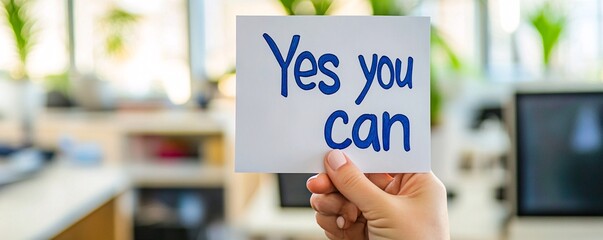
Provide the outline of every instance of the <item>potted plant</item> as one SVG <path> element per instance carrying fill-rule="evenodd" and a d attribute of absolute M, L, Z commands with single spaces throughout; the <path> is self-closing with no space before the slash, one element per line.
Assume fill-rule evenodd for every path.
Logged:
<path fill-rule="evenodd" d="M 105 41 L 105 51 L 107 56 L 116 58 L 119 60 L 125 60 L 128 56 L 129 45 L 131 44 L 129 37 L 140 20 L 141 16 L 130 12 L 116 6 L 113 6 L 101 21 L 102 24 L 107 33 Z"/>
<path fill-rule="evenodd" d="M 53 108 L 66 108 L 74 106 L 71 96 L 69 76 L 69 72 L 65 70 L 65 72 L 57 74 L 47 75 L 44 80 L 47 91 L 46 96 L 46 107 Z"/>
<path fill-rule="evenodd" d="M 16 110 L 23 132 L 23 144 L 27 146 L 32 145 L 33 141 L 33 116 L 37 108 L 36 103 L 41 99 L 37 92 L 38 89 L 32 84 L 28 76 L 26 65 L 30 54 L 35 44 L 35 39 L 34 20 L 30 15 L 29 9 L 31 2 L 26 0 L 2 0 L 2 7 L 3 13 L 7 26 L 12 34 L 15 53 L 17 60 L 10 74 L 13 81 L 14 91 L 10 94 L 14 94 L 16 101 Z"/>

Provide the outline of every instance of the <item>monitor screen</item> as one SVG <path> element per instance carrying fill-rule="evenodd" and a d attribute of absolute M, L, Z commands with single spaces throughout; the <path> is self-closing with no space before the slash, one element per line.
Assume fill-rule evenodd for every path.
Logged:
<path fill-rule="evenodd" d="M 517 93 L 516 99 L 517 173 L 517 215 L 522 216 L 603 216 L 603 93 Z"/>
<path fill-rule="evenodd" d="M 306 184 L 307 179 L 316 174 L 294 173 L 278 173 L 278 179 L 280 202 L 281 207 L 311 207 L 310 202 L 311 192 L 307 191 Z"/>

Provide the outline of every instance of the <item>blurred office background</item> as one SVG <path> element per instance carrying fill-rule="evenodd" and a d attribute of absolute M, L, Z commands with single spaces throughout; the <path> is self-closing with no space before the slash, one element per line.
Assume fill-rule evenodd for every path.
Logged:
<path fill-rule="evenodd" d="M 281 174 L 234 174 L 234 107 L 236 79 L 235 15 L 388 15 L 430 16 L 432 21 L 431 58 L 432 168 L 448 188 L 451 239 L 596 239 L 603 235 L 603 206 L 600 187 L 603 165 L 603 117 L 603 0 L 237 0 L 0 0 L 0 219 L 0 239 L 324 239 L 323 232 L 315 222 L 304 183 L 309 175 Z"/>

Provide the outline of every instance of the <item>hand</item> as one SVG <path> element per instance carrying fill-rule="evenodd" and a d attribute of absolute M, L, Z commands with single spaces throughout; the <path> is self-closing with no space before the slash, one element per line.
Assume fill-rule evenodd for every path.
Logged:
<path fill-rule="evenodd" d="M 326 236 L 330 239 L 449 239 L 449 230 L 445 187 L 433 173 L 379 174 L 363 174 L 341 150 L 334 150 L 329 152 L 324 162 L 326 173 L 322 173 L 312 177 L 307 181 L 307 188 L 312 192 L 311 205 L 316 212 L 316 221 L 325 231 Z"/>

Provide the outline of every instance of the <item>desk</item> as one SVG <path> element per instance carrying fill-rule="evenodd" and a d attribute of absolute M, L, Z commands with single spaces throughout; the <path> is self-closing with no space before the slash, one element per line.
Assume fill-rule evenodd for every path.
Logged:
<path fill-rule="evenodd" d="M 82 227 L 83 220 L 95 218 L 100 220 L 114 217 L 103 224 L 112 225 L 108 228 L 114 230 L 112 234 L 105 229 L 105 234 L 118 238 L 115 234 L 121 228 L 116 220 L 124 217 L 120 210 L 118 197 L 127 190 L 129 185 L 126 177 L 121 171 L 105 168 L 81 168 L 62 166 L 51 166 L 33 178 L 0 188 L 0 239 L 34 239 L 65 238 L 71 237 L 79 238 L 83 236 L 73 232 L 77 227 Z M 104 226 L 96 226 L 101 229 Z"/>
<path fill-rule="evenodd" d="M 224 138 L 224 118 L 219 111 L 196 111 L 179 109 L 170 110 L 134 112 L 130 111 L 100 112 L 86 112 L 74 110 L 47 110 L 36 117 L 35 130 L 35 145 L 50 149 L 56 149 L 60 138 L 72 138 L 74 143 L 91 144 L 97 146 L 102 155 L 102 159 L 99 163 L 101 167 L 120 168 L 125 172 L 125 178 L 131 181 L 133 188 L 141 187 L 146 188 L 228 188 L 229 178 L 225 177 L 233 171 L 224 165 L 231 162 L 232 157 L 225 157 L 228 152 Z M 11 189 L 0 189 L 0 218 L 5 216 L 4 209 L 17 208 L 22 212 L 12 213 L 18 210 L 12 210 L 10 214 L 28 216 L 14 220 L 6 219 L 0 220 L 0 239 L 4 239 L 3 227 L 13 225 L 27 229 L 14 229 L 20 233 L 28 231 L 28 223 L 36 214 L 42 218 L 49 211 L 57 216 L 71 214 L 71 209 L 58 213 L 46 208 L 54 208 L 56 204 L 68 206 L 82 203 L 63 203 L 65 196 L 76 198 L 83 197 L 82 202 L 93 201 L 94 208 L 87 208 L 86 212 L 67 219 L 59 219 L 47 220 L 51 223 L 34 223 L 39 225 L 43 234 L 31 235 L 20 237 L 9 237 L 8 239 L 48 238 L 97 208 L 103 211 L 106 204 L 113 205 L 110 198 L 118 195 L 106 193 L 115 190 L 110 181 L 102 179 L 110 176 L 99 176 L 97 181 L 94 177 L 95 173 L 78 174 L 79 170 L 73 173 L 79 177 L 46 177 L 51 180 L 39 181 L 35 179 L 14 185 L 26 190 L 19 190 L 17 194 Z M 150 138 L 182 140 L 191 149 L 196 150 L 195 155 L 172 159 L 168 163 L 157 161 L 159 157 L 153 151 L 153 141 L 145 141 Z M 9 121 L 0 121 L 1 142 L 17 143 L 20 135 L 18 123 Z M 43 194 L 33 195 L 26 193 L 37 187 L 38 191 L 45 191 L 53 178 L 57 178 L 52 195 L 56 200 L 49 199 Z M 31 199 L 28 204 L 19 205 L 19 201 L 2 200 L 2 195 L 16 195 Z M 131 233 L 133 220 L 115 227 L 116 232 L 120 232 L 118 228 L 128 229 Z M 39 203 L 37 199 L 44 199 L 43 203 L 55 201 L 45 206 L 35 206 L 34 210 L 26 209 Z M 69 181 L 90 181 L 95 183 L 87 183 L 80 186 Z M 58 226 L 48 226 L 58 221 L 65 222 Z M 103 190 L 106 195 L 92 196 Z M 234 117 L 228 117 L 232 123 L 234 129 Z M 228 205 L 235 200 L 227 203 L 226 210 L 230 209 Z M 137 208 L 130 205 L 130 211 Z M 54 175 L 68 174 L 61 172 Z M 31 183 L 35 181 L 41 186 Z M 98 227 L 92 231 L 100 231 Z M 110 209 L 105 212 L 115 212 Z M 79 237 L 75 239 L 90 239 Z M 106 233 L 114 230 L 107 229 Z M 191 146 L 198 143 L 198 147 Z"/>

